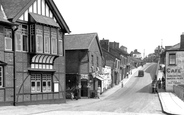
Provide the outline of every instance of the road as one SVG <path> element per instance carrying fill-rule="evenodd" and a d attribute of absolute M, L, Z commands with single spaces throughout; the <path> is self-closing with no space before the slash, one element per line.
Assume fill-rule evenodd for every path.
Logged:
<path fill-rule="evenodd" d="M 107 98 L 101 101 L 89 105 L 74 107 L 76 108 L 72 108 L 69 110 L 76 111 L 100 111 L 113 112 L 124 113 L 128 112 L 137 113 L 150 113 L 162 114 L 162 109 L 160 104 L 159 99 L 157 94 L 152 94 L 151 91 L 151 83 L 156 71 L 157 64 L 153 64 L 145 66 L 144 65 L 143 69 L 145 72 L 145 73 L 144 77 L 137 77 L 136 75 L 132 77 L 126 85 L 126 86 L 120 89 L 113 94 L 111 95 Z"/>
<path fill-rule="evenodd" d="M 145 72 L 144 77 L 139 77 L 137 76 L 137 72 L 130 78 L 126 85 L 122 88 L 121 88 L 106 98 L 102 100 L 100 98 L 99 101 L 94 101 L 91 99 L 86 99 L 91 101 L 90 103 L 74 105 L 66 104 L 41 105 L 40 106 L 36 105 L 32 106 L 33 107 L 29 106 L 29 108 L 25 107 L 26 106 L 11 109 L 6 109 L 1 108 L 0 114 L 2 114 L 6 112 L 6 110 L 7 110 L 12 113 L 17 114 L 15 113 L 26 115 L 32 115 L 32 114 L 41 115 L 59 114 L 68 115 L 87 115 L 85 114 L 94 115 L 98 114 L 102 115 L 106 115 L 108 114 L 104 112 L 108 112 L 109 115 L 118 113 L 122 113 L 128 115 L 133 115 L 142 114 L 146 115 L 151 114 L 151 115 L 156 114 L 163 114 L 161 106 L 158 95 L 156 94 L 151 93 L 151 83 L 156 71 L 157 65 L 158 64 L 147 64 L 142 68 Z M 78 102 L 80 101 L 72 100 Z M 94 100 L 98 100 L 99 99 L 94 99 Z M 27 111 L 24 110 L 27 109 Z M 31 110 L 31 114 L 30 113 Z"/>

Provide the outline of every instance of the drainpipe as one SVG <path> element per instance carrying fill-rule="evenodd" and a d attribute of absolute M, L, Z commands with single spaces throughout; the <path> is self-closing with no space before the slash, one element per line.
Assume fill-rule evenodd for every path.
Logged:
<path fill-rule="evenodd" d="M 16 88 L 16 84 L 15 86 L 16 80 L 16 68 L 15 70 L 16 65 L 15 58 L 16 60 L 15 55 L 16 57 L 16 53 L 15 50 L 16 52 L 15 48 L 16 50 L 15 45 L 16 47 L 15 42 L 15 32 L 18 28 L 18 25 L 14 25 L 13 27 L 12 25 L 12 46 L 13 50 L 12 48 L 13 52 L 13 67 L 14 65 L 13 70 L 13 89 L 14 87 L 13 96 L 13 104 L 15 107 L 16 103 L 16 90 L 15 92 Z"/>

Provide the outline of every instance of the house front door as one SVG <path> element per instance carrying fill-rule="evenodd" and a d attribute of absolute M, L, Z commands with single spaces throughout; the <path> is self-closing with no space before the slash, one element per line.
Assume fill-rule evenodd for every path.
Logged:
<path fill-rule="evenodd" d="M 81 80 L 81 97 L 88 97 L 88 89 L 87 84 L 88 86 L 88 80 Z"/>

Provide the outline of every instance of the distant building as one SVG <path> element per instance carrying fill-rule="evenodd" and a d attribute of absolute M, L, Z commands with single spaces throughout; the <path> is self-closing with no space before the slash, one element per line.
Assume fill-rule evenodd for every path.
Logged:
<path fill-rule="evenodd" d="M 132 57 L 141 59 L 142 57 L 140 51 L 139 53 L 137 49 L 136 49 L 130 53 Z"/>

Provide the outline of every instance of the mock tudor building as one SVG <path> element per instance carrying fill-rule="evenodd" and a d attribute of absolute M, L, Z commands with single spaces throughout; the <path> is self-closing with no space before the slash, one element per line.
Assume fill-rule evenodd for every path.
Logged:
<path fill-rule="evenodd" d="M 64 33 L 71 33 L 67 25 L 55 4 L 53 0 L 0 0 L 0 23 L 1 21 L 0 30 L 0 69 L 1 73 L 0 82 L 0 105 L 11 105 L 24 104 L 47 103 L 58 103 L 66 101 L 65 96 L 65 64 L 64 41 Z"/>
<path fill-rule="evenodd" d="M 79 86 L 79 96 L 80 98 L 87 97 L 94 97 L 93 92 L 95 92 L 96 91 L 98 86 L 102 87 L 102 85 L 101 83 L 103 78 L 101 78 L 99 74 L 101 74 L 102 70 L 102 57 L 103 59 L 101 47 L 99 43 L 98 33 L 86 33 L 84 34 L 74 34 L 66 35 L 65 38 L 66 59 L 66 85 L 68 90 L 76 86 Z"/>

